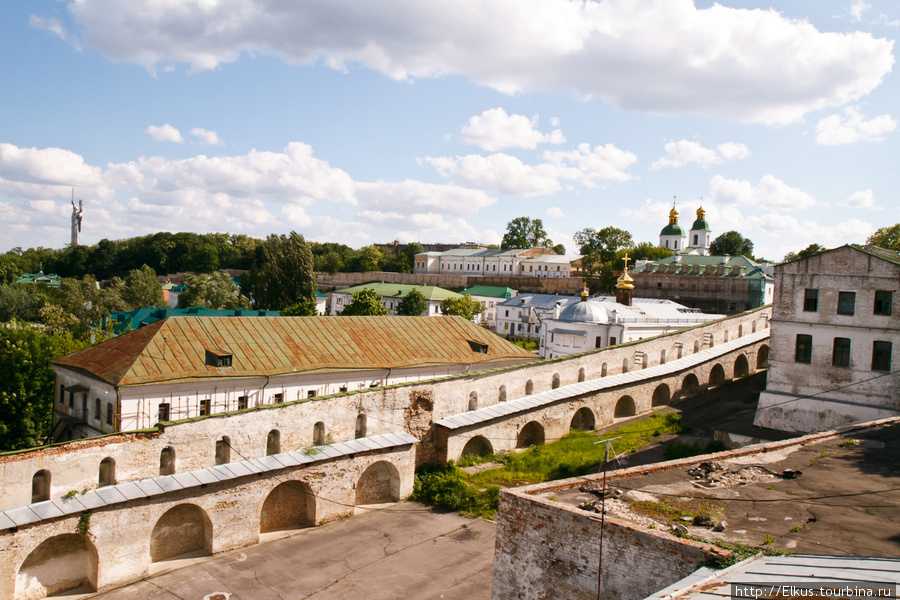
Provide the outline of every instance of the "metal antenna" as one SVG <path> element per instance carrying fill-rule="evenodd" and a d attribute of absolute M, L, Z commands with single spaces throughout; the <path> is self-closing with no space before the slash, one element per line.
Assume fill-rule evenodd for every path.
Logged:
<path fill-rule="evenodd" d="M 606 477 L 610 451 L 612 446 L 611 442 L 621 438 L 619 437 L 597 441 L 594 444 L 605 443 L 605 450 L 602 470 L 601 513 L 601 521 L 598 568 L 597 600 L 601 599 L 602 580 L 603 544 L 605 525 L 605 517 L 606 511 L 605 507 L 606 493 Z M 613 454 L 617 464 L 620 464 L 618 460 L 618 456 L 613 449 Z"/>

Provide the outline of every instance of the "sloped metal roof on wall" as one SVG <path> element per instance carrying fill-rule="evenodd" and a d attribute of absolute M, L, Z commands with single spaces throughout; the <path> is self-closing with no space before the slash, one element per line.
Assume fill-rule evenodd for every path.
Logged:
<path fill-rule="evenodd" d="M 360 453 L 400 447 L 416 443 L 418 439 L 407 433 L 390 433 L 291 452 L 228 463 L 194 471 L 127 482 L 103 487 L 70 497 L 56 498 L 0 512 L 0 530 L 26 525 L 48 519 L 70 515 L 136 499 L 149 498 L 172 492 L 256 474 L 271 473 L 297 466 L 306 465 Z"/>
<path fill-rule="evenodd" d="M 489 363 L 499 366 L 537 360 L 535 355 L 460 317 L 232 317 L 199 317 L 183 316 L 166 319 L 76 353 L 53 360 L 51 364 L 84 372 L 113 385 L 125 386 L 190 380 L 281 375 L 314 371 L 337 371 Z M 232 364 L 229 368 L 206 365 L 206 350 L 220 349 L 232 353 Z M 469 341 L 487 348 L 486 352 L 475 351 Z"/>
<path fill-rule="evenodd" d="M 764 330 L 741 337 L 664 364 L 564 386 L 545 392 L 486 407 L 481 409 L 455 415 L 436 422 L 437 425 L 453 430 L 481 424 L 498 418 L 502 418 L 570 399 L 577 396 L 668 375 L 714 359 L 744 346 L 749 345 L 769 337 L 770 329 Z"/>

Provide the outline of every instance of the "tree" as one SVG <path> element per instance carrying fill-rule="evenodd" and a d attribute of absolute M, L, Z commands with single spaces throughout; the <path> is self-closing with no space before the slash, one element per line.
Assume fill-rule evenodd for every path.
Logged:
<path fill-rule="evenodd" d="M 549 248 L 553 246 L 552 241 L 548 238 L 541 219 L 532 219 L 528 217 L 518 217 L 507 223 L 507 230 L 503 237 L 501 245 L 501 249 L 526 249 L 536 247 L 544 247 Z"/>
<path fill-rule="evenodd" d="M 48 301 L 40 285 L 28 285 L 14 284 L 0 286 L 0 323 L 14 320 L 36 322 L 40 320 L 40 310 Z"/>
<path fill-rule="evenodd" d="M 258 248 L 254 266 L 247 275 L 242 277 L 241 293 L 252 299 L 254 307 L 281 311 L 304 300 L 314 302 L 317 284 L 313 268 L 313 260 L 311 251 L 303 236 L 292 231 L 289 236 L 270 234 Z"/>
<path fill-rule="evenodd" d="M 633 244 L 631 233 L 615 227 L 609 226 L 598 231 L 591 228 L 586 228 L 575 233 L 574 239 L 579 248 L 579 252 L 582 256 L 582 267 L 586 282 L 601 270 L 603 266 L 615 260 L 617 251 L 626 248 L 630 248 Z"/>
<path fill-rule="evenodd" d="M 785 255 L 783 262 L 791 262 L 796 260 L 808 258 L 827 250 L 827 248 L 816 243 L 812 243 L 806 248 L 797 253 L 793 252 L 790 252 Z"/>
<path fill-rule="evenodd" d="M 201 274 L 196 276 L 188 275 L 184 278 L 184 284 L 189 288 L 179 295 L 178 300 L 179 307 L 184 308 L 192 306 L 204 306 L 211 309 L 235 309 L 239 307 L 249 307 L 250 303 L 248 297 L 239 295 L 239 290 L 231 276 L 227 271 L 218 271 L 211 274 Z"/>
<path fill-rule="evenodd" d="M 373 289 L 367 288 L 353 294 L 351 303 L 345 307 L 341 314 L 345 316 L 380 316 L 387 315 L 389 311 L 383 304 L 380 297 Z"/>
<path fill-rule="evenodd" d="M 557 255 L 564 256 L 566 253 L 566 249 L 564 245 L 562 244 L 558 244 L 554 246 L 553 245 L 552 249 Z"/>
<path fill-rule="evenodd" d="M 739 232 L 733 230 L 724 233 L 717 237 L 712 243 L 710 247 L 710 254 L 716 256 L 738 256 L 742 255 L 751 259 L 753 258 L 753 243 L 748 239 L 743 237 Z"/>
<path fill-rule="evenodd" d="M 356 258 L 354 272 L 361 272 L 380 271 L 386 262 L 386 258 L 384 254 L 380 249 L 373 245 L 369 245 L 360 249 Z"/>
<path fill-rule="evenodd" d="M 485 310 L 484 303 L 473 299 L 470 294 L 466 294 L 459 298 L 448 298 L 442 301 L 440 306 L 442 314 L 453 316 L 461 316 L 471 321 Z"/>
<path fill-rule="evenodd" d="M 49 360 L 77 351 L 87 346 L 87 342 L 79 342 L 68 332 L 52 332 L 41 327 L 13 322 L 7 327 L 0 328 L 0 413 L 3 417 L 0 421 L 0 451 L 33 447 L 46 442 L 51 432 L 54 391 L 54 374 L 47 364 Z"/>
<path fill-rule="evenodd" d="M 281 316 L 318 316 L 316 301 L 312 299 L 312 301 L 304 299 L 293 305 L 281 311 Z"/>
<path fill-rule="evenodd" d="M 0 284 L 10 284 L 17 280 L 24 272 L 22 261 L 18 256 L 7 254 L 0 256 Z"/>
<path fill-rule="evenodd" d="M 629 258 L 635 261 L 640 260 L 659 260 L 672 255 L 673 251 L 667 248 L 659 246 L 650 242 L 640 242 L 629 250 Z"/>
<path fill-rule="evenodd" d="M 121 291 L 121 298 L 131 310 L 147 306 L 165 306 L 166 303 L 161 285 L 154 270 L 145 264 L 139 269 L 132 269 L 125 278 L 124 285 Z"/>
<path fill-rule="evenodd" d="M 890 226 L 888 226 L 877 229 L 867 240 L 868 244 L 896 252 L 900 252 L 900 223 Z"/>
<path fill-rule="evenodd" d="M 413 289 L 401 300 L 398 306 L 398 315 L 405 316 L 420 316 L 428 310 L 428 302 L 422 293 L 415 289 Z"/>

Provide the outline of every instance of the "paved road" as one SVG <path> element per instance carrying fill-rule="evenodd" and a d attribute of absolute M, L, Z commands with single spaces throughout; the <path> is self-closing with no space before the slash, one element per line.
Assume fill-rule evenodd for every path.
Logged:
<path fill-rule="evenodd" d="M 382 600 L 409 599 L 486 600 L 490 599 L 495 531 L 495 524 L 486 521 L 464 518 L 455 513 L 439 513 L 417 503 L 404 502 L 379 510 L 366 511 L 357 509 L 361 514 L 239 551 L 217 556 L 174 571 L 158 575 L 94 597 L 98 600 L 295 600 L 314 596 L 315 600 L 350 599 Z"/>

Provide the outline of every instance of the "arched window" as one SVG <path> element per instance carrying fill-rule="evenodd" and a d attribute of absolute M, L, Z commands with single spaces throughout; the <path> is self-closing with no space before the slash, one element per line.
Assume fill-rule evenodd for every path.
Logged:
<path fill-rule="evenodd" d="M 273 430 L 268 433 L 267 437 L 266 448 L 266 455 L 273 455 L 281 453 L 280 442 L 280 430 Z"/>
<path fill-rule="evenodd" d="M 468 411 L 473 411 L 477 410 L 478 406 L 478 397 L 476 391 L 472 391 L 469 396 L 468 407 Z"/>
<path fill-rule="evenodd" d="M 160 476 L 173 475 L 176 471 L 176 457 L 174 448 L 170 447 L 166 447 L 161 451 L 160 458 L 160 465 L 159 472 Z"/>
<path fill-rule="evenodd" d="M 115 475 L 115 460 L 109 457 L 102 459 L 100 464 L 98 478 L 98 486 L 102 487 L 116 484 Z"/>
<path fill-rule="evenodd" d="M 500 402 L 505 402 L 507 398 L 507 394 L 506 387 L 505 385 L 501 385 L 499 389 L 498 400 Z"/>
<path fill-rule="evenodd" d="M 359 413 L 356 419 L 355 430 L 355 438 L 357 439 L 366 437 L 367 419 L 366 415 L 362 413 Z"/>
<path fill-rule="evenodd" d="M 526 383 L 525 392 L 526 395 L 532 395 L 534 386 L 533 382 L 530 378 Z"/>
<path fill-rule="evenodd" d="M 313 438 L 313 444 L 317 446 L 324 445 L 326 436 L 324 423 L 320 421 L 320 422 L 315 423 L 314 427 Z"/>
<path fill-rule="evenodd" d="M 699 236 L 696 234 L 695 233 L 694 238 L 693 245 L 696 246 L 698 245 Z"/>
<path fill-rule="evenodd" d="M 32 503 L 50 500 L 51 480 L 51 474 L 49 470 L 40 470 L 34 474 L 32 481 Z"/>
<path fill-rule="evenodd" d="M 552 380 L 552 389 L 555 389 L 560 387 L 560 376 L 558 373 L 554 373 Z"/>
<path fill-rule="evenodd" d="M 585 367 L 584 369 L 583 367 L 579 369 L 578 376 L 578 382 L 584 382 L 586 378 L 586 374 Z"/>
<path fill-rule="evenodd" d="M 226 464 L 230 462 L 230 457 L 231 449 L 229 437 L 223 436 L 221 439 L 216 441 L 215 450 L 215 464 L 218 465 Z"/>

